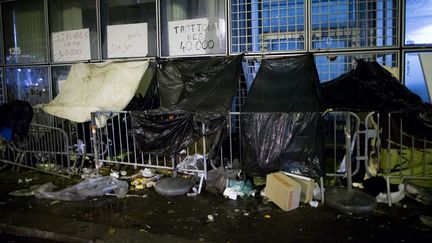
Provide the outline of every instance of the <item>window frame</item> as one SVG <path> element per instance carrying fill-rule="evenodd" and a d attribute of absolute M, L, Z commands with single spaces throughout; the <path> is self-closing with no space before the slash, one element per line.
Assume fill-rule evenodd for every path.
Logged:
<path fill-rule="evenodd" d="M 162 13 L 161 15 L 163 4 L 161 2 L 165 0 L 157 0 L 158 3 L 157 8 L 157 14 L 159 30 L 158 33 L 158 37 L 159 57 L 164 58 L 173 58 L 173 59 L 177 58 L 198 57 L 219 56 L 223 56 L 230 55 L 229 50 L 230 46 L 229 35 L 230 35 L 228 26 L 230 23 L 229 16 L 229 11 L 228 7 L 230 6 L 230 0 L 226 1 L 227 0 L 215 0 L 218 1 L 223 1 L 223 5 L 224 5 L 223 9 L 224 13 L 223 16 L 226 24 L 225 25 L 225 47 L 222 53 L 207 54 L 183 55 L 164 55 L 163 44 L 163 26 Z M 199 0 L 202 1 L 209 1 L 207 0 Z M 166 21 L 168 25 L 168 20 L 166 20 Z"/>

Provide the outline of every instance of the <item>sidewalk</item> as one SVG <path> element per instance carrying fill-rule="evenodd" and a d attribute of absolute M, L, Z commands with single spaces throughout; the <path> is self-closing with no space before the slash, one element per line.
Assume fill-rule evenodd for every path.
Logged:
<path fill-rule="evenodd" d="M 395 242 L 424 242 L 432 239 L 431 229 L 420 221 L 420 215 L 432 215 L 431 209 L 410 199 L 405 199 L 399 204 L 391 208 L 381 203 L 370 215 L 353 215 L 340 212 L 323 205 L 313 208 L 303 203 L 299 208 L 286 213 L 272 203 L 258 197 L 230 200 L 219 194 L 205 192 L 195 197 L 180 196 L 176 197 L 162 197 L 152 189 L 139 190 L 141 197 L 131 197 L 120 199 L 110 196 L 95 197 L 80 201 L 68 202 L 39 199 L 33 196 L 21 197 L 7 195 L 13 190 L 26 188 L 31 185 L 42 184 L 50 181 L 61 188 L 76 183 L 57 177 L 29 171 L 12 172 L 7 169 L 0 172 L 0 233 L 53 240 L 60 242 L 325 242 L 329 241 L 354 242 L 378 241 Z M 18 184 L 18 179 L 31 178 L 31 182 Z"/>

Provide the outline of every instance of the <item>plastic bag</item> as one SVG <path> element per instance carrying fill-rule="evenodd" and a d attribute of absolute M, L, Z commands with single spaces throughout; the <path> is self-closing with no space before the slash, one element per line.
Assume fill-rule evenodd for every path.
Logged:
<path fill-rule="evenodd" d="M 113 193 L 119 198 L 123 198 L 126 196 L 128 189 L 128 183 L 124 181 L 121 181 L 109 176 L 108 176 L 86 180 L 76 185 L 59 191 L 53 192 L 53 189 L 56 187 L 51 183 L 47 183 L 39 187 L 34 193 L 37 198 L 42 198 L 58 200 L 70 201 L 77 200 L 81 200 L 85 199 L 90 196 L 100 196 L 104 195 L 108 193 Z"/>

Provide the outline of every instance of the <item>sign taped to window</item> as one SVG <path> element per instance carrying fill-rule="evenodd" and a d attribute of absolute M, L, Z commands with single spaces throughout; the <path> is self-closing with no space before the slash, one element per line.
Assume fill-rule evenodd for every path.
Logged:
<path fill-rule="evenodd" d="M 68 31 L 56 32 L 52 32 L 52 39 L 53 59 L 55 62 L 74 61 L 91 60 L 90 43 L 90 35 L 88 27 L 87 29 L 81 29 Z"/>
<path fill-rule="evenodd" d="M 194 19 L 175 21 L 168 21 L 169 49 L 169 55 L 184 55 L 207 54 L 221 53 L 221 48 L 224 48 L 223 42 L 224 40 L 222 31 L 225 29 L 224 19 L 218 19 L 198 18 Z"/>
<path fill-rule="evenodd" d="M 147 23 L 137 23 L 135 24 L 111 25 L 107 26 L 107 44 L 108 58 L 136 57 L 143 57 L 147 56 L 148 52 L 148 30 Z"/>

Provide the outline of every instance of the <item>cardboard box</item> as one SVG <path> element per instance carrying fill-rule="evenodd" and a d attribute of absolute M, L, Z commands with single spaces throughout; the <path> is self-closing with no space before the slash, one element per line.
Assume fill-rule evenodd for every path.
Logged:
<path fill-rule="evenodd" d="M 283 172 L 284 174 L 288 176 L 292 179 L 296 181 L 301 187 L 300 201 L 303 202 L 307 203 L 313 200 L 313 193 L 315 185 L 315 183 L 314 179 L 307 177 L 290 173 L 286 172 Z"/>
<path fill-rule="evenodd" d="M 284 174 L 280 172 L 275 172 L 277 173 L 268 174 L 266 180 L 266 187 L 265 192 L 270 201 L 274 202 L 278 206 L 285 211 L 289 211 L 294 209 L 299 206 L 301 187 L 298 183 L 291 178 Z"/>

